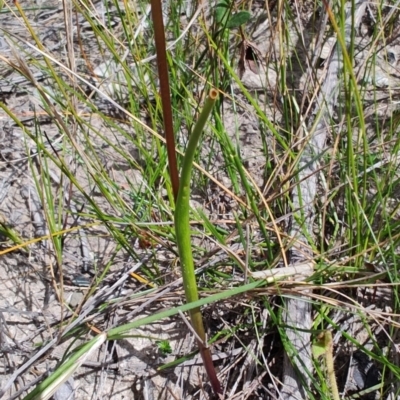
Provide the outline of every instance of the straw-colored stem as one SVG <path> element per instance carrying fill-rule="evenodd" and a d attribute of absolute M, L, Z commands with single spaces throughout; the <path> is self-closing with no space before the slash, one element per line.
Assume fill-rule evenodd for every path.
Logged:
<path fill-rule="evenodd" d="M 329 331 L 324 331 L 324 342 L 326 351 L 325 354 L 327 369 L 328 378 L 331 386 L 332 396 L 333 400 L 340 400 L 340 398 L 337 384 L 335 375 L 333 355 L 333 344 L 332 333 Z"/>

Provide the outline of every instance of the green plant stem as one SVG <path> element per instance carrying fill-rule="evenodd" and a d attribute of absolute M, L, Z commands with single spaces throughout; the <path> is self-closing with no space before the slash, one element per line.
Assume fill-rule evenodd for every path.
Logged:
<path fill-rule="evenodd" d="M 195 153 L 199 139 L 217 98 L 218 92 L 212 89 L 190 137 L 183 162 L 178 194 L 176 202 L 175 217 L 175 228 L 182 273 L 183 283 L 187 304 L 199 300 L 191 244 L 189 217 L 189 209 L 190 189 L 191 175 Z M 199 307 L 190 311 L 191 324 L 199 337 L 198 344 L 203 361 L 205 367 L 213 389 L 216 394 L 221 393 L 221 386 L 217 377 L 213 363 L 210 351 L 206 343 L 206 337 L 200 308 Z"/>

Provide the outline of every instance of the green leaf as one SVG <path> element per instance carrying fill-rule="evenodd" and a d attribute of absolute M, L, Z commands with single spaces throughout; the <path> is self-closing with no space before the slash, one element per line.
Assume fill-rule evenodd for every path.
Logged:
<path fill-rule="evenodd" d="M 229 29 L 233 29 L 238 27 L 246 23 L 250 19 L 251 15 L 248 11 L 239 11 L 230 18 L 227 24 L 227 28 Z"/>
<path fill-rule="evenodd" d="M 320 344 L 321 343 L 316 343 L 312 345 L 312 352 L 314 356 L 314 357 L 318 359 L 318 358 L 326 353 L 326 348 L 325 346 Z"/>
<path fill-rule="evenodd" d="M 172 349 L 169 341 L 167 340 L 160 340 L 162 341 L 158 341 L 157 344 L 158 348 L 162 354 L 164 356 L 169 354 L 172 353 Z"/>
<path fill-rule="evenodd" d="M 221 25 L 225 25 L 226 22 L 229 15 L 230 9 L 229 1 L 223 0 L 216 5 L 215 10 L 215 19 L 217 24 Z"/>

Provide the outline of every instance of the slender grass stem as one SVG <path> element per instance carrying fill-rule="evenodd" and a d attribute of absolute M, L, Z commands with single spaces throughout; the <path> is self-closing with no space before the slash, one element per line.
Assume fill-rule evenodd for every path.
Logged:
<path fill-rule="evenodd" d="M 207 120 L 211 112 L 218 95 L 217 91 L 212 89 L 190 137 L 183 162 L 179 189 L 176 203 L 175 216 L 175 226 L 177 242 L 181 265 L 183 282 L 187 304 L 199 300 L 191 244 L 189 216 L 190 182 L 194 158 L 198 142 Z M 206 337 L 200 308 L 196 308 L 190 311 L 191 324 L 199 337 L 198 343 L 205 367 L 215 393 L 221 393 L 221 387 L 214 368 L 210 352 L 206 343 Z"/>

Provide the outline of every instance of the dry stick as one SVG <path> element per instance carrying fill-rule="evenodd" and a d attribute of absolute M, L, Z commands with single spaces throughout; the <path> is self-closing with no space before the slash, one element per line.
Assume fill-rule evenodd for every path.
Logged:
<path fill-rule="evenodd" d="M 170 95 L 170 89 L 168 73 L 168 67 L 166 55 L 165 36 L 162 12 L 161 1 L 159 0 L 151 0 L 151 6 L 156 48 L 157 56 L 157 62 L 160 84 L 160 91 L 161 95 L 165 132 L 165 133 L 169 166 L 174 198 L 176 200 L 179 188 L 179 177 L 176 158 L 175 145 L 175 140 L 173 128 L 172 111 Z"/>
<path fill-rule="evenodd" d="M 309 246 L 307 238 L 303 232 L 307 232 L 312 238 L 314 215 L 314 201 L 316 193 L 319 165 L 318 161 L 323 152 L 327 134 L 329 128 L 328 122 L 333 112 L 333 108 L 337 100 L 338 90 L 338 75 L 341 68 L 341 62 L 338 56 L 338 50 L 335 46 L 331 54 L 329 68 L 317 100 L 317 107 L 311 120 L 310 137 L 309 142 L 305 145 L 304 150 L 299 162 L 298 186 L 293 191 L 293 209 L 302 211 L 296 212 L 292 220 L 291 238 L 294 238 L 294 244 L 291 250 L 291 262 L 294 264 L 314 258 Z M 312 364 L 310 345 L 311 311 L 311 304 L 304 296 L 300 296 L 296 299 L 287 299 L 284 314 L 286 325 L 290 327 L 286 332 L 291 348 L 287 348 L 284 359 L 283 386 L 281 395 L 284 400 L 299 400 L 307 397 L 305 389 L 309 387 Z M 366 8 L 366 2 L 357 5 L 355 20 L 355 26 L 351 27 L 352 18 L 350 9 L 346 12 L 346 35 L 353 29 L 357 27 Z M 304 221 L 300 227 L 299 221 Z"/>

